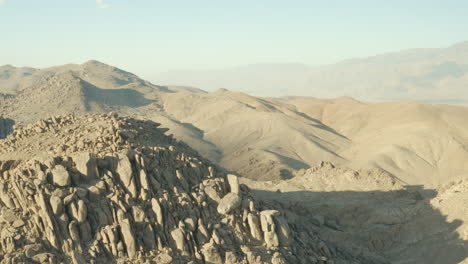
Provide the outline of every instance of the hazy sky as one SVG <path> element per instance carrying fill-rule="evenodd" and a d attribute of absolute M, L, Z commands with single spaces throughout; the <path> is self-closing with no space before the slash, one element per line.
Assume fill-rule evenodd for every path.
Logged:
<path fill-rule="evenodd" d="M 443 47 L 468 39 L 466 27 L 468 23 L 468 0 L 343 0 L 339 1 L 285 0 L 115 0 L 0 0 L 0 64 L 40 67 L 69 63 L 80 63 L 90 59 L 96 59 L 134 72 L 144 77 L 154 72 L 169 69 L 200 69 L 226 67 L 253 63 L 274 62 L 300 62 L 314 65 L 332 63 L 345 58 L 365 56 L 415 47 Z"/>

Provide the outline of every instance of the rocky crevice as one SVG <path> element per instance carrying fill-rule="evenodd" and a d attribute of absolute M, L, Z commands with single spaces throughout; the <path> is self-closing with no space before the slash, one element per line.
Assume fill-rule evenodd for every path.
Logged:
<path fill-rule="evenodd" d="M 11 119 L 0 116 L 0 139 L 6 138 L 13 130 L 14 121 Z"/>

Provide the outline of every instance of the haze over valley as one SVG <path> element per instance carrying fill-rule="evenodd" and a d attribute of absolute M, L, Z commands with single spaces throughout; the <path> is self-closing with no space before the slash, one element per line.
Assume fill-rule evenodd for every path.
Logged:
<path fill-rule="evenodd" d="M 154 79 L 161 83 L 185 85 L 191 85 L 211 90 L 222 88 L 237 90 L 258 96 L 284 96 L 289 95 L 331 98 L 342 96 L 350 96 L 357 99 L 368 101 L 383 101 L 418 100 L 433 103 L 458 104 L 467 104 L 468 92 L 466 85 L 468 73 L 468 42 L 460 42 L 444 48 L 426 48 L 422 47 L 361 58 L 349 59 L 333 64 L 321 66 L 311 66 L 300 63 L 274 63 L 254 64 L 230 68 L 209 70 L 174 70 L 162 72 L 155 75 Z"/>

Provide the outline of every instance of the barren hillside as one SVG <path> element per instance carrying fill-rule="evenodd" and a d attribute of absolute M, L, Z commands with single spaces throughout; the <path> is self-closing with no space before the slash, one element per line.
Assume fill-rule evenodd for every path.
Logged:
<path fill-rule="evenodd" d="M 3 185 L 1 198 L 4 217 L 3 251 L 10 260 L 43 262 L 59 260 L 80 262 L 109 260 L 168 261 L 200 261 L 209 263 L 297 263 L 327 263 L 463 263 L 468 255 L 465 205 L 468 173 L 468 107 L 433 105 L 415 101 L 376 103 L 361 102 L 352 98 L 320 99 L 308 97 L 261 98 L 223 89 L 209 93 L 192 87 L 157 86 L 123 70 L 94 61 L 79 65 L 67 65 L 44 69 L 1 67 L 9 72 L 0 84 L 0 155 Z M 226 172 L 240 175 L 242 200 L 255 201 L 255 209 L 227 193 L 238 187 L 230 187 Z M 84 151 L 92 153 L 99 169 L 84 173 L 76 154 Z M 156 196 L 166 221 L 163 229 L 158 221 L 158 205 L 147 201 Z M 120 165 L 131 169 L 130 178 L 121 179 Z M 114 213 L 104 216 L 95 209 L 103 206 Z M 55 174 L 71 176 L 64 182 L 55 182 Z M 86 181 L 89 172 L 99 177 L 90 182 Z M 111 111 L 135 118 L 117 118 Z M 103 201 L 101 206 L 91 199 L 92 194 Z M 200 206 L 199 195 L 211 201 Z M 229 206 L 220 208 L 224 195 Z M 19 187 L 28 189 L 28 195 L 18 191 Z M 154 163 L 162 170 L 155 174 Z M 168 129 L 159 129 L 155 121 Z M 234 213 L 223 213 L 235 207 Z M 47 239 L 38 239 L 43 232 Z"/>
<path fill-rule="evenodd" d="M 339 133 L 347 137 L 353 143 L 347 148 L 338 152 L 349 161 L 348 165 L 356 168 L 371 167 L 383 169 L 398 177 L 401 181 L 407 184 L 421 184 L 430 187 L 437 187 L 455 180 L 466 178 L 468 174 L 467 159 L 468 161 L 468 125 L 466 121 L 468 117 L 468 108 L 445 105 L 431 105 L 419 102 L 411 101 L 384 103 L 363 103 L 347 98 L 341 98 L 334 100 L 320 100 L 308 98 L 285 98 L 286 101 L 296 106 L 298 110 L 316 118 L 333 128 Z"/>
<path fill-rule="evenodd" d="M 320 99 L 305 97 L 261 98 L 222 89 L 208 94 L 192 88 L 158 86 L 140 79 L 135 75 L 97 61 L 90 61 L 80 65 L 68 65 L 35 71 L 27 77 L 17 79 L 17 86 L 34 77 L 38 80 L 18 91 L 1 99 L 0 114 L 16 123 L 28 123 L 53 114 L 117 111 L 135 117 L 149 119 L 165 124 L 177 138 L 185 141 L 210 159 L 230 170 L 251 178 L 263 180 L 292 178 L 297 170 L 309 168 L 321 161 L 327 161 L 356 168 L 378 168 L 386 171 L 406 184 L 419 184 L 431 187 L 441 186 L 455 180 L 462 179 L 468 175 L 468 126 L 465 121 L 468 114 L 468 108 L 445 105 L 432 105 L 414 101 L 379 103 L 365 103 L 346 97 L 331 99 Z M 25 69 L 15 69 L 9 66 L 10 72 L 23 72 Z"/>

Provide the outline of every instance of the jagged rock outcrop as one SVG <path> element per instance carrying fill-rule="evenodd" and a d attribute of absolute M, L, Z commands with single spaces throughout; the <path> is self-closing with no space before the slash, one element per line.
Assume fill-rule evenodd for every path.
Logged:
<path fill-rule="evenodd" d="M 247 263 L 333 263 L 334 256 L 323 241 L 310 232 L 295 229 L 279 211 L 257 206 L 246 185 L 240 185 L 236 175 L 226 175 L 222 170 L 201 157 L 185 144 L 165 135 L 165 129 L 159 128 L 157 123 L 119 117 L 112 114 L 90 115 L 79 118 L 70 115 L 52 117 L 24 127 L 19 127 L 9 136 L 0 142 L 0 243 L 0 263 Z"/>

